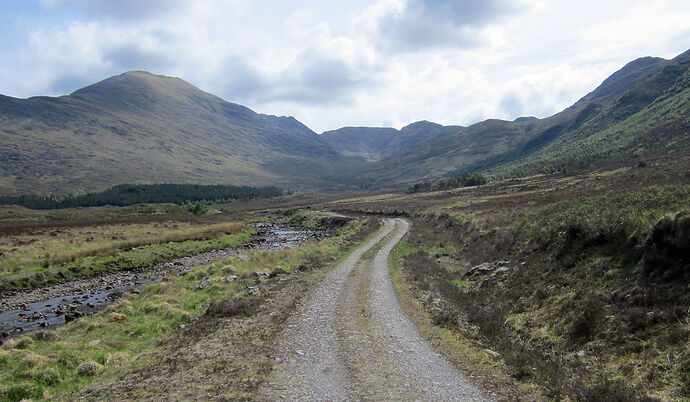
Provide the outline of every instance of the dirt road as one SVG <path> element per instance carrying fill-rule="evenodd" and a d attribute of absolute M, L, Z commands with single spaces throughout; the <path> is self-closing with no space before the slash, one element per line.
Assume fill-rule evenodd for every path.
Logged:
<path fill-rule="evenodd" d="M 355 251 L 324 281 L 305 297 L 287 323 L 276 351 L 278 364 L 271 377 L 260 391 L 259 398 L 267 400 L 285 399 L 314 400 L 486 400 L 485 394 L 467 381 L 463 375 L 425 341 L 402 310 L 395 296 L 388 272 L 388 261 L 391 250 L 402 238 L 408 230 L 408 223 L 400 219 L 385 219 L 381 229 L 372 239 Z M 373 259 L 364 258 L 366 252 L 378 247 L 378 251 Z"/>

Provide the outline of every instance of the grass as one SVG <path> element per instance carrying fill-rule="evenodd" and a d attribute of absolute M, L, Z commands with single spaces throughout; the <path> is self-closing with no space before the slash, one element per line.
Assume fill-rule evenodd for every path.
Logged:
<path fill-rule="evenodd" d="M 471 343 L 476 350 L 486 348 L 499 353 L 508 377 L 530 389 L 537 387 L 544 397 L 577 400 L 644 400 L 645 396 L 665 400 L 686 400 L 690 394 L 687 384 L 689 312 L 687 261 L 680 251 L 683 221 L 679 211 L 690 211 L 690 187 L 687 182 L 690 159 L 681 151 L 648 159 L 644 168 L 615 163 L 604 169 L 569 176 L 540 174 L 519 179 L 499 180 L 477 188 L 400 196 L 395 194 L 330 202 L 342 211 L 404 215 L 413 223 L 407 238 L 394 249 L 393 259 L 400 268 L 398 280 L 408 288 L 413 302 L 418 305 L 431 329 L 424 329 L 424 320 L 416 321 L 422 332 L 447 333 Z M 464 276 L 471 266 L 505 260 L 508 273 L 503 276 L 479 275 Z M 449 356 L 464 350 L 461 344 L 442 350 Z M 648 253 L 659 258 L 657 265 L 647 269 Z M 652 230 L 658 240 L 650 244 Z"/>
<path fill-rule="evenodd" d="M 196 375 L 185 379 L 196 392 L 218 392 L 232 399 L 246 399 L 269 371 L 271 366 L 266 355 L 271 338 L 281 326 L 282 319 L 272 318 L 274 314 L 284 316 L 298 295 L 303 294 L 304 287 L 325 276 L 324 267 L 333 266 L 348 250 L 351 241 L 363 229 L 359 221 L 354 221 L 339 230 L 337 236 L 295 249 L 250 253 L 247 261 L 237 257 L 197 269 L 186 275 L 170 277 L 160 283 L 142 288 L 140 292 L 129 293 L 100 313 L 74 322 L 50 332 L 49 340 L 42 340 L 39 336 L 21 338 L 9 341 L 0 348 L 0 400 L 41 399 L 68 399 L 78 390 L 92 396 L 123 387 L 131 398 L 159 394 L 157 388 L 146 388 L 146 382 L 137 376 L 147 372 L 156 377 L 162 368 L 171 369 L 161 359 L 172 361 L 174 352 L 191 353 L 184 359 L 191 361 L 200 352 L 194 345 L 210 341 L 221 334 L 230 338 L 225 346 L 215 345 L 214 356 L 199 362 L 199 374 L 191 367 L 186 370 Z M 225 326 L 219 331 L 203 314 L 213 301 L 228 299 L 254 300 L 257 307 L 236 317 L 224 318 L 236 323 Z M 299 268 L 306 272 L 286 281 L 254 278 L 251 273 L 274 270 L 277 265 L 290 273 Z M 223 389 L 207 388 L 215 375 L 222 376 Z M 280 309 L 271 314 L 257 313 L 272 303 L 278 303 Z M 215 360 L 229 348 L 233 359 Z M 287 294 L 281 293 L 282 283 L 295 284 Z M 211 277 L 211 284 L 199 290 L 200 280 Z M 248 286 L 259 286 L 259 292 L 248 294 L 244 289 Z M 239 276 L 239 280 L 228 282 L 224 279 L 231 274 Z M 188 326 L 190 334 L 177 328 L 181 325 Z M 185 387 L 179 387 L 176 392 L 185 392 Z M 183 347 L 175 346 L 178 342 L 184 343 Z M 198 324 L 192 323 L 200 316 Z M 103 390 L 99 384 L 107 384 Z M 165 349 L 173 347 L 176 352 Z"/>
<path fill-rule="evenodd" d="M 193 224 L 181 222 L 164 222 L 160 223 L 109 225 L 59 229 L 36 234 L 13 235 L 0 237 L 0 278 L 5 289 L 19 289 L 117 270 L 138 268 L 153 265 L 159 262 L 221 248 L 237 246 L 251 241 L 254 230 L 241 223 L 233 222 L 210 224 Z"/>
<path fill-rule="evenodd" d="M 597 230 L 601 228 L 621 230 L 628 234 L 646 234 L 661 217 L 669 213 L 684 209 L 690 208 L 690 185 L 665 185 L 661 186 L 652 186 L 635 192 L 611 192 L 600 196 L 586 197 L 555 203 L 531 212 L 508 228 L 509 232 L 524 239 L 538 239 L 553 238 L 570 226 L 578 225 L 589 230 Z"/>
<path fill-rule="evenodd" d="M 487 350 L 485 346 L 466 334 L 456 329 L 441 326 L 428 309 L 420 300 L 419 291 L 413 280 L 407 277 L 403 269 L 405 257 L 418 252 L 426 252 L 421 248 L 417 249 L 404 242 L 400 242 L 392 250 L 390 260 L 390 274 L 396 296 L 405 312 L 411 319 L 424 338 L 428 340 L 436 349 L 440 351 L 467 375 L 487 391 L 491 392 L 505 400 L 525 399 L 540 400 L 544 398 L 538 386 L 531 383 L 517 384 L 510 376 L 510 371 L 501 360 Z M 469 286 L 469 281 L 458 281 L 460 287 Z"/>

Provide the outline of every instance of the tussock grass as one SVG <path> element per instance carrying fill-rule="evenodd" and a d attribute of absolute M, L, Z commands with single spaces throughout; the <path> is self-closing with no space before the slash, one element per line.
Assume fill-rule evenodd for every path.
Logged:
<path fill-rule="evenodd" d="M 247 228 L 246 224 L 233 222 L 231 223 L 224 223 L 205 226 L 198 228 L 194 227 L 184 230 L 179 230 L 133 239 L 118 241 L 107 244 L 81 250 L 77 250 L 49 257 L 44 260 L 44 264 L 51 265 L 74 261 L 81 258 L 93 256 L 104 256 L 116 254 L 120 250 L 127 251 L 137 247 L 156 245 L 166 243 L 176 243 L 191 240 L 207 240 L 217 238 L 224 234 L 233 234 Z"/>
<path fill-rule="evenodd" d="M 4 255 L 0 260 L 0 289 L 20 289 L 123 269 L 131 269 L 153 265 L 160 262 L 222 248 L 238 246 L 250 242 L 255 231 L 244 223 L 229 222 L 206 225 L 195 225 L 178 222 L 103 226 L 97 227 L 91 226 L 52 231 L 40 234 L 0 237 L 0 250 Z"/>

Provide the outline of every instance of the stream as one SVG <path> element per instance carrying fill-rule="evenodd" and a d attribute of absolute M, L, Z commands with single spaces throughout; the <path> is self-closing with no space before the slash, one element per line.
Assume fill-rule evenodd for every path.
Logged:
<path fill-rule="evenodd" d="M 155 265 L 134 270 L 120 271 L 24 291 L 10 292 L 0 295 L 0 339 L 43 328 L 55 327 L 83 316 L 92 314 L 104 308 L 124 292 L 158 282 L 170 274 L 180 274 L 188 272 L 197 267 L 238 255 L 244 259 L 246 253 L 257 251 L 272 251 L 289 248 L 295 248 L 307 243 L 317 241 L 328 236 L 327 232 L 287 226 L 282 221 L 257 223 L 252 225 L 258 232 L 251 243 L 242 247 L 216 250 Z"/>

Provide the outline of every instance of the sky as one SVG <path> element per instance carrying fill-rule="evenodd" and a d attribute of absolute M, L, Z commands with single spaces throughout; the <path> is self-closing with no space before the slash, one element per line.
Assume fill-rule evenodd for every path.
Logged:
<path fill-rule="evenodd" d="M 291 0 L 0 0 L 0 94 L 22 98 L 39 95 L 64 95 L 95 82 L 126 71 L 139 70 L 181 78 L 228 101 L 242 104 L 262 113 L 293 116 L 317 132 L 348 126 L 390 126 L 398 128 L 418 120 L 467 125 L 489 118 L 512 119 L 521 116 L 548 117 L 575 102 L 628 62 L 643 56 L 671 58 L 690 48 L 690 0 L 351 0 L 345 1 Z"/>

